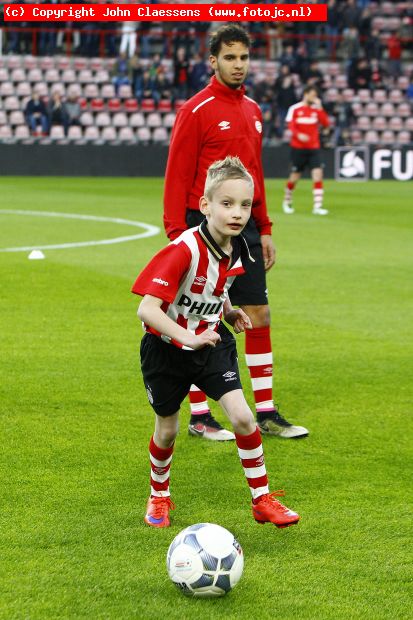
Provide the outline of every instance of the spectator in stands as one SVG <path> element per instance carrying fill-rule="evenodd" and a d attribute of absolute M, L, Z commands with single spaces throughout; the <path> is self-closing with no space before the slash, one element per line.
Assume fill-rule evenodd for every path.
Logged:
<path fill-rule="evenodd" d="M 354 25 L 343 32 L 342 51 L 343 56 L 347 61 L 351 62 L 359 57 L 360 49 L 360 38 L 358 29 Z"/>
<path fill-rule="evenodd" d="M 371 33 L 367 38 L 365 42 L 365 50 L 366 56 L 368 60 L 376 59 L 380 61 L 383 55 L 384 47 L 380 37 L 379 29 L 374 29 Z"/>
<path fill-rule="evenodd" d="M 362 58 L 358 60 L 354 59 L 351 64 L 348 75 L 348 81 L 349 87 L 355 90 L 364 89 L 369 89 L 371 81 L 371 70 L 366 59 Z"/>
<path fill-rule="evenodd" d="M 387 40 L 388 62 L 388 72 L 393 78 L 397 78 L 401 72 L 401 64 L 402 46 L 400 38 L 397 33 L 393 33 Z"/>
<path fill-rule="evenodd" d="M 65 102 L 65 106 L 68 119 L 68 125 L 69 127 L 74 125 L 81 126 L 80 118 L 81 114 L 81 108 L 78 97 L 76 95 L 70 94 Z"/>
<path fill-rule="evenodd" d="M 163 70 L 157 74 L 153 80 L 152 88 L 153 88 L 152 95 L 157 105 L 160 100 L 171 100 L 172 96 L 172 85 L 170 81 L 166 76 Z"/>
<path fill-rule="evenodd" d="M 174 76 L 173 80 L 174 92 L 175 99 L 186 99 L 189 94 L 189 61 L 187 57 L 185 47 L 181 47 L 177 50 L 174 62 Z"/>
<path fill-rule="evenodd" d="M 335 53 L 337 46 L 337 41 L 333 38 L 338 36 L 339 32 L 339 13 L 337 5 L 337 0 L 329 0 L 328 5 L 328 13 L 327 22 L 325 28 L 325 33 L 328 37 L 327 44 L 327 48 L 329 56 L 335 55 Z"/>
<path fill-rule="evenodd" d="M 335 101 L 326 103 L 324 107 L 329 116 L 335 116 L 336 122 L 334 133 L 334 144 L 339 145 L 345 145 L 350 135 L 349 131 L 351 126 L 355 119 L 355 115 L 352 106 L 351 102 L 347 102 L 341 94 L 338 94 Z"/>
<path fill-rule="evenodd" d="M 320 71 L 318 63 L 316 60 L 312 60 L 308 68 L 303 71 L 302 78 L 305 83 L 316 87 L 319 92 L 323 89 L 323 82 L 324 80 L 323 73 Z"/>
<path fill-rule="evenodd" d="M 161 73 L 163 70 L 161 62 L 161 57 L 159 53 L 156 53 L 153 57 L 152 61 L 149 67 L 150 77 L 154 80 L 160 72 Z"/>
<path fill-rule="evenodd" d="M 371 59 L 370 64 L 371 76 L 370 89 L 374 90 L 375 89 L 381 89 L 386 87 L 385 82 L 385 76 L 384 71 L 377 59 Z"/>
<path fill-rule="evenodd" d="M 36 135 L 38 126 L 40 124 L 43 135 L 47 135 L 49 127 L 47 109 L 45 104 L 40 98 L 38 92 L 34 90 L 32 94 L 32 97 L 28 102 L 25 109 L 25 113 L 26 121 L 32 133 Z"/>
<path fill-rule="evenodd" d="M 148 69 L 143 71 L 142 75 L 138 76 L 135 83 L 135 95 L 139 103 L 141 103 L 142 99 L 154 99 L 157 97 L 159 102 L 160 96 L 154 93 L 154 81 L 151 77 Z"/>
<path fill-rule="evenodd" d="M 290 71 L 287 65 L 281 67 L 280 74 L 275 83 L 276 100 L 278 115 L 278 134 L 281 139 L 284 133 L 285 121 L 288 110 L 291 106 L 297 102 L 297 98 Z"/>
<path fill-rule="evenodd" d="M 132 57 L 135 53 L 136 48 L 137 30 L 137 22 L 131 21 L 123 21 L 122 24 L 122 32 L 120 46 L 120 55 L 125 54 L 125 57 Z"/>
<path fill-rule="evenodd" d="M 340 19 L 340 30 L 342 28 L 344 35 L 348 29 L 353 28 L 357 29 L 360 22 L 361 16 L 361 9 L 357 5 L 355 0 L 347 0 L 346 4 L 341 11 L 339 15 Z"/>
<path fill-rule="evenodd" d="M 279 60 L 281 65 L 287 65 L 292 73 L 301 74 L 303 64 L 302 59 L 294 48 L 292 44 L 287 44 L 285 50 L 282 54 Z"/>
<path fill-rule="evenodd" d="M 209 74 L 207 66 L 204 60 L 200 54 L 196 54 L 194 58 L 194 62 L 190 71 L 189 78 L 191 91 L 191 95 L 195 94 L 205 87 L 207 83 L 209 78 Z"/>
<path fill-rule="evenodd" d="M 66 106 L 62 99 L 61 95 L 59 91 L 52 92 L 52 96 L 48 106 L 49 128 L 55 125 L 63 126 L 65 135 L 67 135 L 69 126 L 69 117 L 67 111 Z"/>
<path fill-rule="evenodd" d="M 129 78 L 129 65 L 126 53 L 121 51 L 113 67 L 112 74 L 112 82 L 114 85 L 116 93 L 118 93 L 119 87 L 122 85 L 130 83 Z"/>
<path fill-rule="evenodd" d="M 369 7 L 365 7 L 362 12 L 358 26 L 359 33 L 362 44 L 364 46 L 367 39 L 370 36 L 371 32 L 372 23 L 371 12 Z"/>

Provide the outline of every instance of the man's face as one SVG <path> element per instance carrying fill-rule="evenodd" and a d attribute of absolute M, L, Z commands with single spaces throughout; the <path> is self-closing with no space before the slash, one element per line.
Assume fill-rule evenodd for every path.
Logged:
<path fill-rule="evenodd" d="M 215 73 L 217 80 L 223 84 L 233 89 L 239 88 L 243 83 L 247 77 L 249 66 L 249 50 L 245 45 L 239 42 L 228 44 L 223 43 L 217 56 L 210 56 L 210 63 Z"/>
<path fill-rule="evenodd" d="M 307 105 L 312 105 L 315 101 L 317 99 L 318 95 L 316 90 L 311 90 L 304 95 L 304 100 Z"/>

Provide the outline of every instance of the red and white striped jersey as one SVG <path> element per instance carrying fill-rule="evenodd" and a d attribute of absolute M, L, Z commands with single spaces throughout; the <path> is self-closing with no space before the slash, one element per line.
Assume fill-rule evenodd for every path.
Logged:
<path fill-rule="evenodd" d="M 286 120 L 288 127 L 291 131 L 292 135 L 290 143 L 291 147 L 301 149 L 320 149 L 319 130 L 320 124 L 327 128 L 330 124 L 327 113 L 322 109 L 318 109 L 305 104 L 304 102 L 300 102 L 291 106 L 288 110 Z M 299 140 L 298 133 L 306 134 L 310 140 L 306 142 Z"/>
<path fill-rule="evenodd" d="M 228 291 L 236 276 L 245 273 L 243 265 L 248 257 L 253 260 L 250 256 L 246 242 L 242 236 L 232 239 L 233 250 L 231 258 L 218 246 L 210 234 L 205 221 L 200 226 L 187 230 L 154 257 L 139 275 L 132 288 L 133 293 L 143 296 L 148 294 L 163 300 L 162 309 L 173 321 L 197 335 L 208 329 L 217 330 L 222 316 L 223 305 L 228 296 Z M 145 330 L 180 348 L 188 349 L 190 348 L 158 332 L 148 325 L 143 324 Z"/>

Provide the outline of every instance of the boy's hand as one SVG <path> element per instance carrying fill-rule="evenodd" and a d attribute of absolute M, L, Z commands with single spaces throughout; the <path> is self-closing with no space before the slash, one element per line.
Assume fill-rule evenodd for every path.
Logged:
<path fill-rule="evenodd" d="M 252 324 L 247 314 L 241 309 L 232 309 L 229 313 L 225 315 L 225 321 L 230 324 L 233 328 L 235 333 L 243 332 L 247 329 L 252 329 Z"/>
<path fill-rule="evenodd" d="M 219 334 L 209 329 L 199 334 L 201 335 L 194 336 L 193 342 L 189 345 L 192 349 L 197 350 L 206 346 L 211 346 L 215 347 L 217 343 L 221 341 L 221 338 Z"/>

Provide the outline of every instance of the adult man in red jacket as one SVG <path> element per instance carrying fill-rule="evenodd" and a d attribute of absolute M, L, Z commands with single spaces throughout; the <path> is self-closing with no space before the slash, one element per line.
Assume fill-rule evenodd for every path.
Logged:
<path fill-rule="evenodd" d="M 215 73 L 209 85 L 186 102 L 179 112 L 173 129 L 166 172 L 164 198 L 164 224 L 167 235 L 172 241 L 188 228 L 199 225 L 203 218 L 199 210 L 199 200 L 203 194 L 207 170 L 211 163 L 229 155 L 239 157 L 254 179 L 254 199 L 251 218 L 243 233 L 255 261 L 245 275 L 239 277 L 232 288 L 230 296 L 232 303 L 241 307 L 250 317 L 253 327 L 246 335 L 246 359 L 250 372 L 256 405 L 258 426 L 262 432 L 289 438 L 309 435 L 307 429 L 290 424 L 280 415 L 273 402 L 272 387 L 272 356 L 270 332 L 270 316 L 266 289 L 265 274 L 275 263 L 275 250 L 271 237 L 271 223 L 267 214 L 261 153 L 262 143 L 262 115 L 258 105 L 245 95 L 244 82 L 248 74 L 250 41 L 247 33 L 237 25 L 222 26 L 212 37 L 210 44 L 210 63 Z M 190 392 L 191 414 L 189 434 L 220 441 L 234 439 L 234 435 L 225 429 L 212 417 L 204 394 L 193 385 Z"/>

